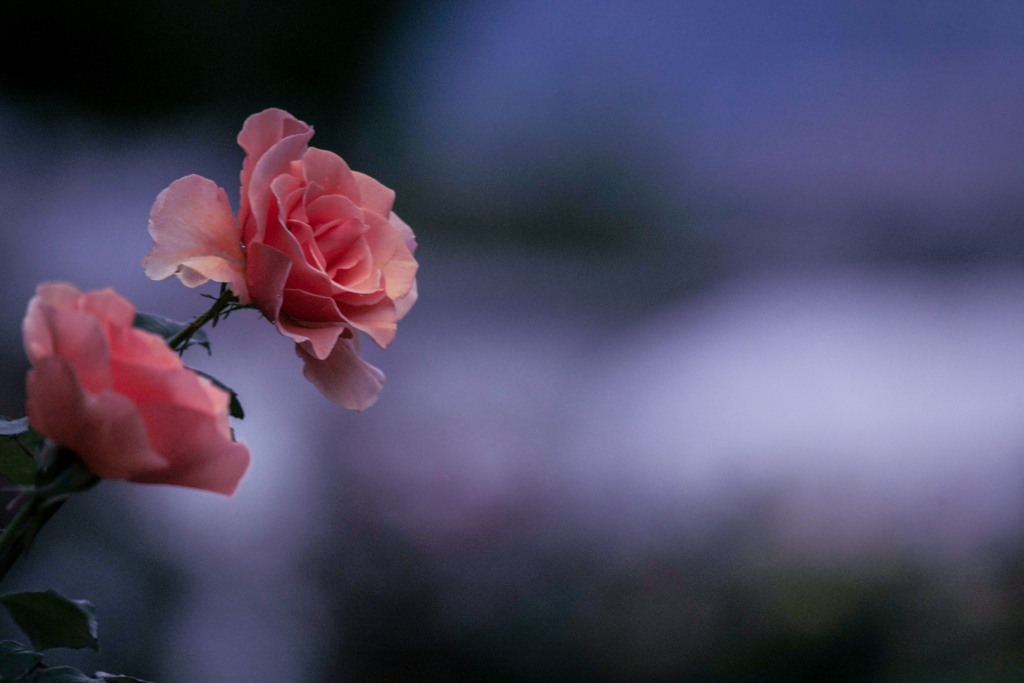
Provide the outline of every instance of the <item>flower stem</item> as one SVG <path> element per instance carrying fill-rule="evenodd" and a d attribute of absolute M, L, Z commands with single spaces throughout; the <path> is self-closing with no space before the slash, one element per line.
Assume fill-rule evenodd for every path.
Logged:
<path fill-rule="evenodd" d="M 47 439 L 41 454 L 46 465 L 36 473 L 36 485 L 30 492 L 27 500 L 18 511 L 8 526 L 0 534 L 0 581 L 4 577 L 18 559 L 29 547 L 42 527 L 73 494 L 90 489 L 100 480 L 85 468 L 71 451 Z"/>
<path fill-rule="evenodd" d="M 18 513 L 11 525 L 4 532 L 5 537 L 9 531 L 14 530 L 10 539 L 5 542 L 9 544 L 0 557 L 0 580 L 2 580 L 18 559 L 28 548 L 35 535 L 48 520 L 57 512 L 68 498 L 62 498 L 47 505 L 45 497 L 38 494 L 34 494 Z M 23 528 L 17 530 L 18 525 Z"/>
<path fill-rule="evenodd" d="M 33 492 L 26 503 L 24 504 L 0 536 L 0 553 L 5 552 L 19 534 L 23 527 L 29 519 L 39 508 L 42 502 L 42 497 L 38 492 Z M 0 578 L 2 578 L 4 571 L 0 569 Z M 7 559 L 5 554 L 4 560 Z"/>
<path fill-rule="evenodd" d="M 209 310 L 199 316 L 179 332 L 167 341 L 170 347 L 177 351 L 183 350 L 193 335 L 209 321 L 215 319 L 230 306 L 238 301 L 237 297 L 226 287 L 222 287 L 221 293 Z"/>

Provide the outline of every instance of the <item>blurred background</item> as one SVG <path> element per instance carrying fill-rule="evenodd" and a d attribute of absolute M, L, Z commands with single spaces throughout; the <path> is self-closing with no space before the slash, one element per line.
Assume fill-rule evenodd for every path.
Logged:
<path fill-rule="evenodd" d="M 195 291 L 142 277 L 148 211 L 157 194 L 178 177 L 197 172 L 225 187 L 236 209 L 242 153 L 233 140 L 246 116 L 273 105 L 315 126 L 314 141 L 397 191 L 396 210 L 418 233 L 421 297 L 388 352 L 366 351 L 389 377 L 381 401 L 363 414 L 341 411 L 305 381 L 291 343 L 251 312 L 239 313 L 211 332 L 214 354 L 191 349 L 184 358 L 237 388 L 248 415 L 234 426 L 254 461 L 236 496 L 108 482 L 65 506 L 4 588 L 59 591 L 97 604 L 102 652 L 67 654 L 66 662 L 167 683 L 365 681 L 1021 681 L 1024 672 L 1024 5 L 1013 0 L 707 1 L 342 2 L 58 0 L 6 3 L 0 17 L 0 414 L 23 415 L 26 362 L 18 325 L 37 282 L 67 279 L 83 289 L 113 286 L 144 310 L 188 320 L 207 308 Z M 7 620 L 0 636 L 20 637 Z"/>

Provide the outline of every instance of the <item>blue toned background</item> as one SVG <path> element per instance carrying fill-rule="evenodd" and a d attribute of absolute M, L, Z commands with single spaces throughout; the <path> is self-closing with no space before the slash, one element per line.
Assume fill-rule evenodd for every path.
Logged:
<path fill-rule="evenodd" d="M 341 411 L 306 384 L 289 342 L 253 313 L 237 313 L 211 333 L 215 353 L 184 356 L 239 390 L 248 417 L 235 428 L 253 451 L 253 466 L 233 499 L 180 489 L 107 483 L 68 504 L 9 578 L 7 589 L 55 589 L 98 605 L 102 653 L 66 655 L 67 662 L 168 683 L 216 681 L 1019 681 L 1024 673 L 1024 8 L 1017 2 L 326 2 L 71 2 L 0 9 L 0 414 L 23 414 L 25 361 L 18 325 L 37 282 L 59 278 L 85 289 L 113 286 L 146 310 L 188 320 L 206 301 L 174 281 L 150 282 L 141 275 L 148 211 L 158 192 L 179 176 L 199 172 L 225 187 L 236 209 L 241 153 L 233 141 L 246 115 L 281 106 L 318 129 L 314 141 L 397 191 L 396 209 L 420 237 L 420 299 L 387 352 L 366 352 L 389 376 L 382 399 L 363 415 Z"/>

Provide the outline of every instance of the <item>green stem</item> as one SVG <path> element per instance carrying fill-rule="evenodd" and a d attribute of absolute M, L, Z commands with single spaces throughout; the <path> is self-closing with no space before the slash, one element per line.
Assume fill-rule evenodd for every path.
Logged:
<path fill-rule="evenodd" d="M 184 348 L 193 335 L 208 322 L 218 316 L 233 303 L 237 302 L 237 298 L 228 288 L 222 288 L 221 294 L 209 310 L 199 316 L 174 336 L 166 342 L 172 349 L 179 351 Z"/>
<path fill-rule="evenodd" d="M 67 499 L 66 497 L 46 505 L 43 497 L 34 495 L 19 514 L 19 518 L 27 509 L 31 511 L 25 518 L 23 527 L 0 558 L 0 580 L 2 580 L 20 557 L 28 548 L 35 535 L 48 520 L 57 512 Z"/>
<path fill-rule="evenodd" d="M 4 553 L 20 533 L 23 527 L 26 523 L 39 508 L 43 501 L 43 497 L 37 492 L 33 492 L 28 500 L 21 508 L 11 522 L 0 535 L 0 553 Z"/>
<path fill-rule="evenodd" d="M 29 547 L 44 524 L 55 514 L 71 495 L 92 488 L 100 480 L 85 468 L 75 454 L 51 441 L 47 440 L 41 453 L 44 468 L 36 473 L 36 487 L 32 489 L 29 498 L 18 511 L 10 523 L 0 535 L 0 579 L 1 581 L 18 559 Z"/>

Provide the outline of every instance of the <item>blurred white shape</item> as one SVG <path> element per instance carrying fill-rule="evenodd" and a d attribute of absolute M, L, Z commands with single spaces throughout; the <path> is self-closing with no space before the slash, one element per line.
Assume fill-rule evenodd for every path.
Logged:
<path fill-rule="evenodd" d="M 1024 279 L 1017 273 L 941 279 L 894 273 L 852 273 L 744 280 L 618 337 L 579 392 L 584 401 L 575 412 L 573 463 L 566 481 L 600 500 L 603 510 L 639 508 L 663 518 L 696 508 L 723 514 L 751 494 L 778 495 L 787 530 L 802 542 L 838 545 L 871 542 L 957 546 L 1011 531 L 1020 526 L 1024 438 Z M 679 516 L 679 524 L 692 523 L 689 514 Z"/>

